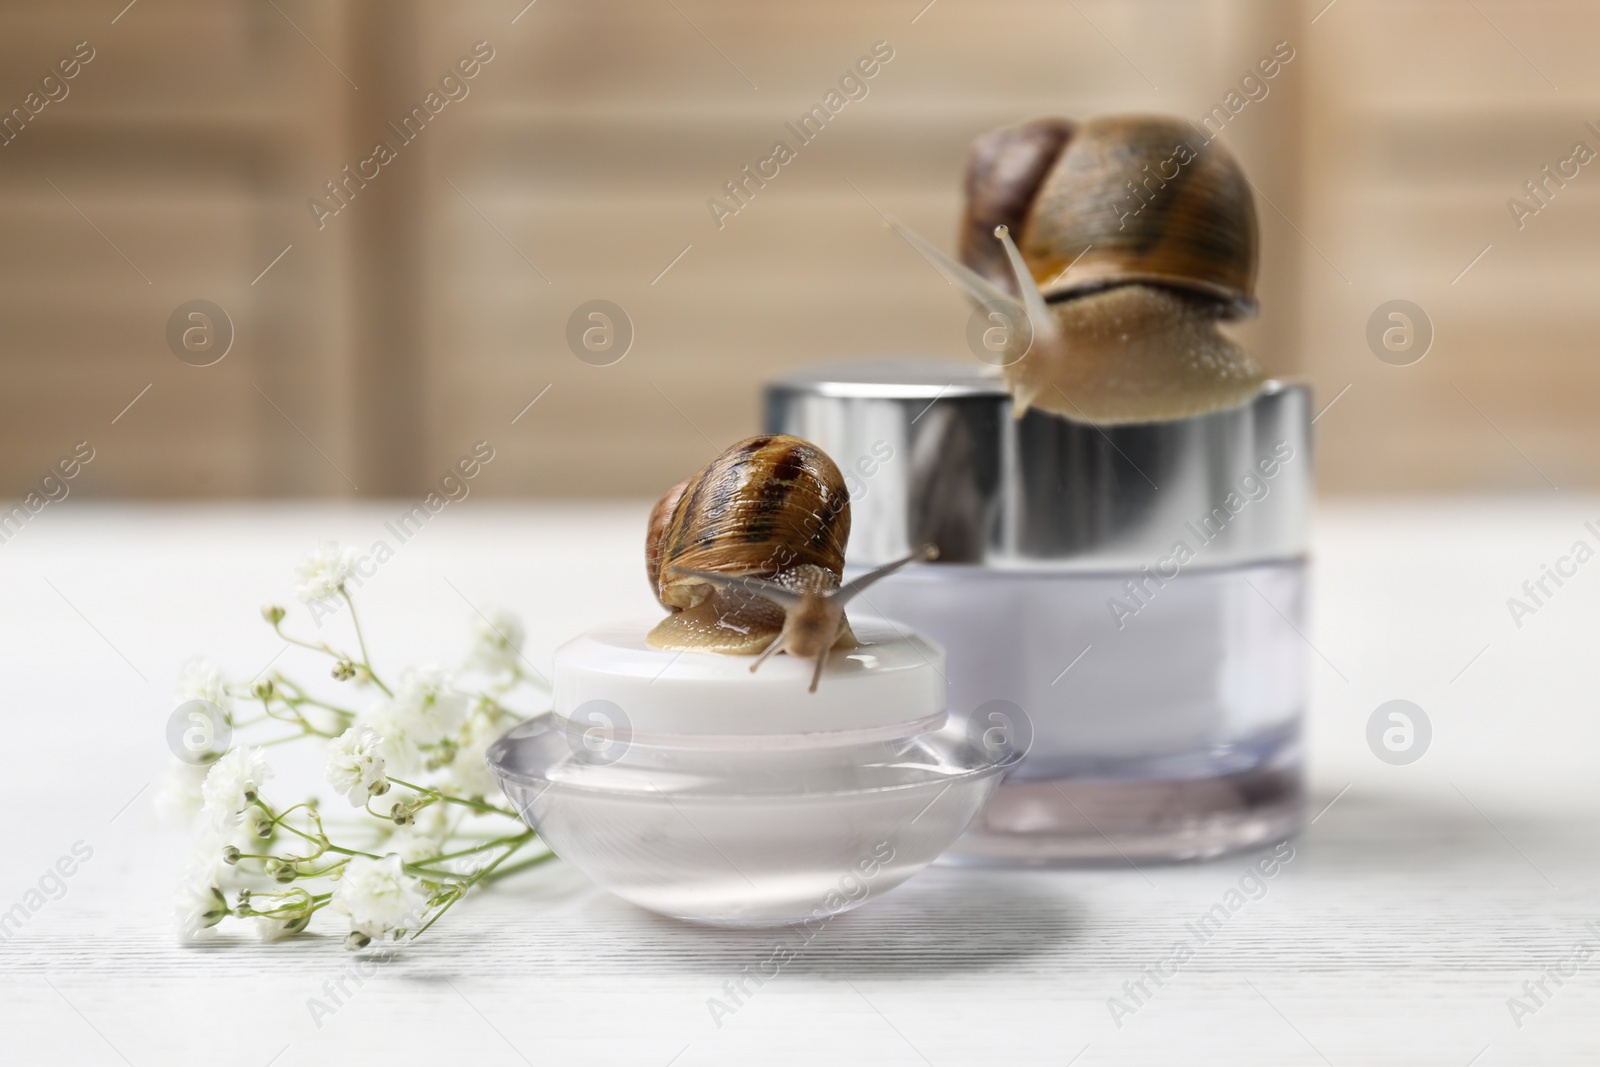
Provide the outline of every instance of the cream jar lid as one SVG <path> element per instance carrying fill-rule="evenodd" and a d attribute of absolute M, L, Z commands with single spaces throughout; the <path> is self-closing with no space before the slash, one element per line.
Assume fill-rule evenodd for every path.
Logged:
<path fill-rule="evenodd" d="M 563 644 L 555 653 L 553 710 L 557 719 L 589 719 L 598 700 L 614 705 L 608 720 L 619 710 L 633 734 L 751 736 L 809 734 L 909 726 L 942 717 L 946 709 L 945 655 L 942 647 L 904 627 L 884 620 L 852 616 L 849 621 L 859 647 L 832 651 L 816 692 L 808 692 L 813 668 L 812 660 L 774 654 L 752 674 L 753 656 L 655 649 L 644 639 L 657 620 L 632 620 L 595 628 Z"/>
<path fill-rule="evenodd" d="M 796 369 L 766 386 L 766 431 L 803 437 L 825 450 L 839 466 L 852 499 L 850 564 L 869 567 L 896 559 L 931 541 L 941 556 L 922 572 L 963 564 L 995 568 L 1137 569 L 1171 555 L 1177 542 L 1187 542 L 1195 558 L 1190 567 L 1213 568 L 1302 556 L 1308 549 L 1312 493 L 1311 396 L 1305 385 L 1269 380 L 1254 399 L 1229 410 L 1163 421 L 1099 426 L 1032 408 L 1019 420 L 999 369 L 972 361 L 902 358 L 851 361 Z"/>

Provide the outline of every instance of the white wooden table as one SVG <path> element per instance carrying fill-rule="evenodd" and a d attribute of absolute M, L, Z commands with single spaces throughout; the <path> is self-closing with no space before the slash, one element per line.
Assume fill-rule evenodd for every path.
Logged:
<path fill-rule="evenodd" d="M 602 895 L 561 864 L 531 872 L 472 899 L 316 1026 L 305 1004 L 350 963 L 331 917 L 324 937 L 265 946 L 247 939 L 183 949 L 171 930 L 171 888 L 186 840 L 156 818 L 148 787 L 168 755 L 162 735 L 180 662 L 205 651 L 248 678 L 281 649 L 255 612 L 267 600 L 291 602 L 290 566 L 319 537 L 368 545 L 404 507 L 109 507 L 71 499 L 51 506 L 0 550 L 0 676 L 2 680 L 0 911 L 10 908 L 79 840 L 94 854 L 0 951 L 0 1064 L 295 1065 L 380 1062 L 476 1064 L 1155 1064 L 1570 1064 L 1600 1059 L 1600 727 L 1597 722 L 1600 563 L 1588 563 L 1517 629 L 1504 602 L 1581 537 L 1600 500 L 1555 496 L 1324 506 L 1319 516 L 1314 606 L 1315 684 L 1309 733 L 1315 822 L 1264 897 L 1249 904 L 1118 1026 L 1107 1008 L 1203 914 L 1240 880 L 1248 856 L 1198 866 L 1041 873 L 935 870 L 829 926 L 808 951 L 716 1027 L 706 1006 L 743 967 L 766 958 L 769 935 L 712 932 L 656 918 Z M 644 506 L 510 507 L 474 499 L 447 509 L 385 565 L 363 593 L 370 642 L 388 664 L 460 650 L 471 601 L 522 610 L 536 663 L 574 630 L 649 607 L 639 545 Z M 1385 765 L 1366 748 L 1366 720 L 1379 703 L 1401 696 L 1424 707 L 1435 729 L 1428 755 L 1410 766 Z M 1507 1001 L 1586 943 L 1598 951 L 1517 1025 Z"/>

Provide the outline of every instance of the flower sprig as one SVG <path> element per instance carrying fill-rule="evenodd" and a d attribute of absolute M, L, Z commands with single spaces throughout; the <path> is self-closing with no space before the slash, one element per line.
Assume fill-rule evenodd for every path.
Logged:
<path fill-rule="evenodd" d="M 347 948 L 360 949 L 375 940 L 415 938 L 475 889 L 553 858 L 507 803 L 483 760 L 492 740 L 523 716 L 504 703 L 520 687 L 544 688 L 522 668 L 525 631 L 517 617 L 503 611 L 474 619 L 473 644 L 462 669 L 476 684 L 464 687 L 458 674 L 432 666 L 405 668 L 388 683 L 373 664 L 350 589 L 356 554 L 326 542 L 297 567 L 297 593 L 309 604 L 340 603 L 348 611 L 355 652 L 285 631 L 288 610 L 276 604 L 261 609 L 265 620 L 286 643 L 332 659 L 330 677 L 350 694 L 332 699 L 274 669 L 246 683 L 229 682 L 217 666 L 201 660 L 186 667 L 178 695 L 219 708 L 233 746 L 198 766 L 176 760 L 163 792 L 168 808 L 199 810 L 194 854 L 177 893 L 179 930 L 186 940 L 206 939 L 227 919 L 250 921 L 263 941 L 274 941 L 307 931 L 317 913 L 329 909 L 348 918 Z M 348 819 L 326 815 L 315 796 L 282 807 L 263 793 L 274 774 L 263 750 L 295 743 L 321 749 L 327 784 L 351 806 Z M 256 729 L 268 735 L 252 744 L 239 743 L 240 735 Z"/>

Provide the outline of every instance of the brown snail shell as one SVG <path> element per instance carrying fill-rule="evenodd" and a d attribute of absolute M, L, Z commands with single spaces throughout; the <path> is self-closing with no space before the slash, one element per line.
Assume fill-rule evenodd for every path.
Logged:
<path fill-rule="evenodd" d="M 982 331 L 985 360 L 1003 368 L 1019 419 L 1033 406 L 1063 417 L 1102 425 L 1168 420 L 1228 409 L 1251 400 L 1265 380 L 1257 361 L 1218 329 L 1219 320 L 1254 313 L 1257 231 L 1249 185 L 1231 156 L 1215 143 L 1190 148 L 1191 128 L 1176 119 L 1114 116 L 1075 123 L 1051 118 L 987 134 L 973 145 L 967 179 L 969 200 L 961 232 L 960 262 L 890 217 L 887 224 L 973 297 L 990 326 Z"/>
<path fill-rule="evenodd" d="M 959 237 L 959 260 L 1015 297 L 1020 295 L 1004 250 L 993 233 L 1001 225 L 1020 235 L 1039 189 L 1077 127 L 1068 119 L 1047 118 L 984 133 L 970 145 L 965 186 L 965 209 Z"/>
<path fill-rule="evenodd" d="M 648 633 L 647 642 L 656 648 L 760 655 L 751 670 L 777 651 L 816 658 L 811 688 L 814 692 L 830 649 L 856 645 L 843 609 L 850 598 L 871 582 L 916 558 L 931 558 L 928 549 L 841 585 L 850 525 L 849 494 L 838 467 L 818 446 L 790 435 L 763 435 L 739 441 L 690 478 L 673 486 L 652 509 L 646 537 L 646 569 L 655 595 L 672 613 Z"/>
<path fill-rule="evenodd" d="M 837 590 L 841 583 L 850 523 L 848 492 L 836 464 L 817 447 L 799 438 L 785 435 L 761 435 L 736 443 L 685 482 L 671 489 L 653 511 L 647 538 L 647 564 L 657 600 L 674 612 L 650 633 L 652 645 L 742 654 L 762 651 L 782 627 L 784 612 L 771 602 L 744 589 L 714 583 L 703 575 L 762 578 L 794 589 Z"/>
<path fill-rule="evenodd" d="M 1007 226 L 1044 297 L 1050 301 L 1131 282 L 1169 287 L 1208 299 L 1222 318 L 1254 314 L 1259 234 L 1251 188 L 1236 160 L 1221 144 L 1200 138 L 1186 121 L 1160 116 L 1104 116 L 1075 123 L 1049 118 L 985 134 L 974 142 L 969 155 L 966 216 L 962 227 L 961 261 L 1009 292 L 1021 295 L 993 236 L 996 226 Z"/>

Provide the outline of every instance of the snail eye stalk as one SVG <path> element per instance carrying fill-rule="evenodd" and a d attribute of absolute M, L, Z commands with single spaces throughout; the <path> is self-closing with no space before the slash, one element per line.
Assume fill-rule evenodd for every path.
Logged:
<path fill-rule="evenodd" d="M 938 558 L 939 552 L 936 546 L 930 543 L 900 559 L 884 565 L 856 578 L 842 586 L 833 596 L 842 607 L 866 588 L 881 579 L 911 563 L 921 561 L 930 561 Z"/>

